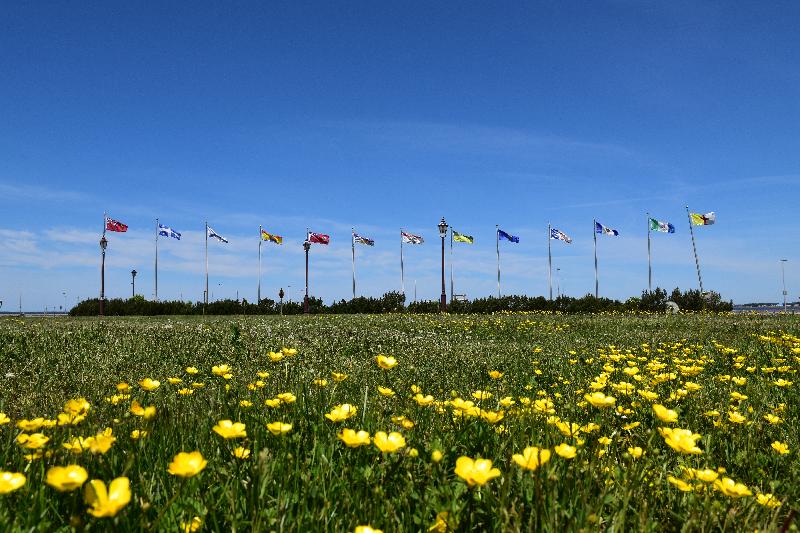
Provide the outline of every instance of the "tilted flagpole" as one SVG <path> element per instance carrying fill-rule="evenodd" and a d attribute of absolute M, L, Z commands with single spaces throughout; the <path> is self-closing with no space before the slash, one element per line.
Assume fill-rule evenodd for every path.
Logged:
<path fill-rule="evenodd" d="M 353 300 L 356 296 L 356 282 L 355 259 L 355 235 L 354 228 L 351 228 L 351 237 L 352 259 L 352 284 Z"/>
<path fill-rule="evenodd" d="M 401 278 L 401 293 L 405 296 L 404 285 L 404 271 L 403 248 L 403 234 L 402 236 L 403 231 L 401 226 L 400 231 L 400 256 Z"/>
<path fill-rule="evenodd" d="M 648 264 L 648 291 L 652 292 L 652 278 L 651 255 L 651 232 L 649 212 L 647 214 L 647 242 Z"/>
<path fill-rule="evenodd" d="M 599 282 L 598 271 L 597 248 L 597 241 L 596 220 L 593 219 L 593 229 L 594 251 L 594 256 L 595 278 L 595 298 L 599 298 Z"/>
<path fill-rule="evenodd" d="M 158 301 L 158 250 L 159 228 L 159 220 L 157 217 L 156 222 L 155 249 L 155 289 L 154 293 L 155 301 Z"/>
<path fill-rule="evenodd" d="M 548 272 L 549 294 L 549 298 L 552 302 L 553 297 L 552 292 L 552 263 L 551 250 L 552 230 L 551 225 L 552 224 L 548 223 L 548 233 L 547 237 L 548 243 Z"/>
<path fill-rule="evenodd" d="M 205 285 L 204 304 L 208 305 L 209 289 L 208 260 L 208 225 L 206 220 L 205 225 Z"/>
<path fill-rule="evenodd" d="M 499 225 L 496 225 L 496 242 L 497 264 L 497 282 L 498 298 L 502 297 L 501 296 L 500 281 L 500 265 L 499 242 Z"/>
<path fill-rule="evenodd" d="M 261 280 L 262 276 L 261 272 L 261 250 L 263 237 L 262 236 L 263 227 L 259 224 L 258 249 L 258 279 L 257 300 L 257 304 L 259 304 L 261 300 Z"/>
<path fill-rule="evenodd" d="M 686 206 L 687 216 L 689 222 L 690 232 L 692 243 L 693 250 L 700 289 L 701 297 L 703 293 L 703 286 L 700 267 L 696 247 L 695 240 L 693 232 L 693 226 L 688 206 Z"/>

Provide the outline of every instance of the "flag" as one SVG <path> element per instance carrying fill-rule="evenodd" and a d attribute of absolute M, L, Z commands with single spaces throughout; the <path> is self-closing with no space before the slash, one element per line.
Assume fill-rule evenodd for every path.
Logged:
<path fill-rule="evenodd" d="M 207 237 L 215 238 L 221 242 L 226 243 L 230 242 L 229 241 L 220 235 L 215 232 L 211 227 L 207 227 Z"/>
<path fill-rule="evenodd" d="M 650 230 L 654 231 L 668 233 L 675 233 L 675 227 L 671 223 L 663 222 L 650 218 L 649 221 Z"/>
<path fill-rule="evenodd" d="M 369 246 L 374 246 L 374 240 L 366 237 L 361 236 L 353 231 L 352 237 L 354 243 L 358 243 L 363 244 Z"/>
<path fill-rule="evenodd" d="M 328 245 L 330 241 L 330 236 L 323 234 L 319 234 L 312 232 L 308 232 L 307 241 L 311 243 L 316 243 L 326 245 Z"/>
<path fill-rule="evenodd" d="M 562 240 L 568 244 L 572 243 L 572 239 L 567 235 L 559 230 L 552 228 L 551 231 L 550 238 L 556 240 Z"/>
<path fill-rule="evenodd" d="M 420 244 L 424 243 L 423 237 L 416 235 L 404 232 L 401 231 L 401 238 L 403 243 L 410 244 Z"/>
<path fill-rule="evenodd" d="M 710 213 L 703 214 L 691 213 L 690 216 L 692 224 L 697 225 L 713 225 L 716 220 L 716 216 L 714 212 L 708 212 Z"/>
<path fill-rule="evenodd" d="M 160 236 L 171 237 L 180 240 L 181 238 L 181 234 L 173 229 L 163 225 L 159 223 L 158 230 L 158 235 Z"/>
<path fill-rule="evenodd" d="M 474 244 L 474 238 L 471 236 L 463 234 L 461 234 L 453 230 L 453 240 L 456 242 L 462 242 L 470 244 Z"/>
<path fill-rule="evenodd" d="M 510 242 L 519 243 L 519 238 L 518 236 L 514 236 L 507 233 L 502 230 L 498 229 L 498 235 L 500 240 L 504 239 L 510 241 Z"/>
<path fill-rule="evenodd" d="M 127 232 L 128 226 L 125 224 L 110 218 L 106 216 L 106 225 L 105 223 L 106 230 L 114 232 Z"/>
<path fill-rule="evenodd" d="M 604 226 L 598 222 L 595 221 L 595 232 L 600 234 L 604 234 L 608 236 L 618 236 L 619 232 L 615 229 L 609 228 Z"/>
<path fill-rule="evenodd" d="M 273 234 L 271 234 L 261 229 L 261 239 L 265 241 L 270 241 L 280 245 L 283 241 L 283 237 Z"/>

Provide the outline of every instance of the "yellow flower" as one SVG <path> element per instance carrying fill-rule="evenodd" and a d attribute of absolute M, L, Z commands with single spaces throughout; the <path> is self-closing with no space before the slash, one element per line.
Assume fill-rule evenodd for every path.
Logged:
<path fill-rule="evenodd" d="M 200 371 L 195 367 L 190 366 L 185 368 L 186 373 L 193 375 L 197 374 Z"/>
<path fill-rule="evenodd" d="M 377 363 L 382 369 L 387 370 L 391 369 L 397 365 L 397 360 L 392 356 L 379 355 L 375 357 Z"/>
<path fill-rule="evenodd" d="M 601 445 L 607 446 L 611 444 L 612 440 L 612 439 L 606 436 L 605 436 L 598 438 L 598 443 L 603 444 Z"/>
<path fill-rule="evenodd" d="M 694 473 L 695 477 L 701 481 L 708 483 L 711 483 L 717 480 L 719 474 L 715 471 L 710 469 L 705 469 L 703 470 L 699 470 Z"/>
<path fill-rule="evenodd" d="M 269 351 L 268 356 L 272 362 L 279 362 L 286 356 L 281 352 L 277 352 Z"/>
<path fill-rule="evenodd" d="M 472 392 L 472 396 L 476 399 L 479 400 L 487 400 L 491 398 L 493 396 L 491 392 L 479 390 Z"/>
<path fill-rule="evenodd" d="M 353 533 L 383 533 L 383 531 L 378 529 L 372 528 L 371 526 L 367 525 L 360 525 L 355 528 L 355 529 Z"/>
<path fill-rule="evenodd" d="M 414 399 L 418 405 L 423 406 L 427 406 L 434 402 L 434 397 L 431 395 L 424 395 L 418 392 L 414 397 Z"/>
<path fill-rule="evenodd" d="M 293 393 L 289 392 L 283 392 L 285 393 L 280 393 L 276 395 L 276 399 L 277 399 L 284 403 L 288 404 L 293 403 L 296 401 L 296 397 Z"/>
<path fill-rule="evenodd" d="M 253 402 L 248 400 L 241 400 L 239 403 L 240 406 L 246 408 L 248 408 L 253 406 Z"/>
<path fill-rule="evenodd" d="M 187 522 L 181 522 L 179 531 L 182 533 L 193 533 L 199 530 L 203 523 L 199 516 L 195 516 L 191 521 Z"/>
<path fill-rule="evenodd" d="M 212 374 L 223 377 L 231 372 L 231 367 L 225 363 L 221 365 L 216 365 L 212 366 Z"/>
<path fill-rule="evenodd" d="M 334 406 L 330 413 L 325 414 L 325 417 L 333 422 L 339 422 L 355 416 L 357 411 L 356 407 L 350 404 L 343 404 Z"/>
<path fill-rule="evenodd" d="M 554 451 L 561 457 L 567 459 L 573 459 L 576 455 L 577 448 L 569 445 L 565 443 L 555 446 Z"/>
<path fill-rule="evenodd" d="M 336 436 L 349 447 L 354 448 L 370 444 L 371 441 L 369 433 L 363 430 L 357 432 L 354 430 L 345 428 Z"/>
<path fill-rule="evenodd" d="M 690 430 L 686 429 L 670 428 L 662 427 L 659 432 L 665 440 L 666 444 L 670 446 L 674 450 L 681 453 L 692 454 L 703 454 L 702 450 L 696 446 L 696 443 L 702 436 L 694 433 Z"/>
<path fill-rule="evenodd" d="M 515 463 L 524 469 L 532 471 L 536 470 L 540 466 L 549 461 L 551 457 L 551 453 L 549 449 L 541 449 L 537 447 L 526 447 L 521 454 L 515 454 L 511 457 Z"/>
<path fill-rule="evenodd" d="M 401 426 L 405 429 L 409 430 L 416 426 L 414 422 L 403 415 L 393 416 L 391 418 L 392 422 Z"/>
<path fill-rule="evenodd" d="M 71 412 L 62 412 L 57 415 L 57 425 L 61 426 L 70 425 L 76 425 L 85 419 L 85 415 L 77 413 Z"/>
<path fill-rule="evenodd" d="M 630 455 L 635 459 L 636 459 L 640 458 L 643 454 L 644 453 L 642 448 L 637 446 L 638 447 L 629 447 L 627 450 Z"/>
<path fill-rule="evenodd" d="M 221 420 L 211 429 L 225 439 L 243 438 L 247 436 L 245 424 L 240 422 L 234 422 L 227 420 Z"/>
<path fill-rule="evenodd" d="M 194 389 L 199 389 L 204 387 L 206 385 L 202 382 L 193 382 L 190 386 Z"/>
<path fill-rule="evenodd" d="M 181 395 L 191 395 L 194 393 L 194 389 L 186 388 L 182 388 L 178 390 L 178 394 Z"/>
<path fill-rule="evenodd" d="M 394 452 L 406 446 L 406 441 L 402 434 L 396 432 L 392 432 L 387 435 L 387 432 L 379 431 L 375 435 L 372 441 L 381 452 L 390 453 Z"/>
<path fill-rule="evenodd" d="M 434 450 L 431 454 L 431 460 L 435 463 L 439 463 L 443 457 L 442 451 L 438 450 Z"/>
<path fill-rule="evenodd" d="M 180 378 L 174 377 L 170 377 L 166 380 L 171 384 L 178 384 L 182 383 L 183 380 Z"/>
<path fill-rule="evenodd" d="M 151 391 L 155 390 L 160 386 L 160 382 L 152 379 L 148 377 L 138 382 L 141 388 L 147 391 Z"/>
<path fill-rule="evenodd" d="M 494 424 L 498 423 L 504 419 L 505 413 L 504 411 L 485 411 L 481 410 L 480 413 L 481 418 L 490 424 Z"/>
<path fill-rule="evenodd" d="M 789 449 L 788 444 L 778 441 L 771 442 L 771 447 L 778 453 L 781 455 L 785 455 L 790 453 Z"/>
<path fill-rule="evenodd" d="M 677 422 L 678 418 L 678 414 L 673 410 L 671 410 L 660 404 L 654 404 L 652 407 L 657 417 L 663 422 L 668 423 Z"/>
<path fill-rule="evenodd" d="M 275 398 L 273 399 L 269 399 L 265 400 L 265 405 L 268 407 L 274 408 L 280 406 L 282 402 L 281 401 L 280 399 Z"/>
<path fill-rule="evenodd" d="M 111 433 L 111 428 L 107 428 L 105 432 L 99 433 L 94 437 L 87 439 L 90 451 L 95 454 L 99 453 L 104 454 L 108 451 L 116 440 L 116 438 Z"/>
<path fill-rule="evenodd" d="M 775 508 L 780 507 L 781 504 L 773 494 L 769 493 L 763 493 L 761 494 L 757 494 L 756 498 L 758 503 L 763 506 L 771 508 Z"/>
<path fill-rule="evenodd" d="M 736 497 L 751 496 L 752 492 L 743 484 L 736 482 L 730 478 L 724 476 L 721 480 L 717 479 L 714 483 L 715 489 L 730 497 Z"/>
<path fill-rule="evenodd" d="M 146 437 L 149 433 L 145 430 L 141 430 L 137 429 L 132 431 L 130 435 L 131 439 L 135 440 Z"/>
<path fill-rule="evenodd" d="M 173 475 L 185 478 L 193 477 L 203 470 L 207 464 L 207 462 L 198 450 L 193 452 L 181 452 L 174 456 L 173 460 L 168 466 L 167 471 Z"/>
<path fill-rule="evenodd" d="M 31 420 L 23 419 L 18 421 L 16 426 L 23 431 L 30 432 L 35 431 L 43 427 L 48 427 L 47 420 L 41 417 L 39 417 Z"/>
<path fill-rule="evenodd" d="M 298 350 L 294 348 L 290 348 L 284 347 L 280 350 L 285 356 L 290 357 L 296 355 L 298 352 Z"/>
<path fill-rule="evenodd" d="M 0 494 L 7 494 L 16 490 L 23 486 L 26 482 L 26 478 L 23 474 L 19 473 L 0 471 Z"/>
<path fill-rule="evenodd" d="M 433 525 L 428 528 L 427 533 L 447 533 L 455 530 L 450 525 L 448 521 L 449 519 L 449 513 L 445 511 L 437 513 L 436 521 Z"/>
<path fill-rule="evenodd" d="M 232 451 L 232 455 L 239 459 L 244 460 L 248 459 L 251 453 L 251 450 L 240 446 L 236 448 Z"/>
<path fill-rule="evenodd" d="M 784 421 L 779 417 L 770 413 L 771 414 L 768 414 L 764 415 L 764 419 L 770 423 L 775 425 L 780 424 Z"/>
<path fill-rule="evenodd" d="M 502 406 L 507 408 L 513 406 L 516 402 L 513 398 L 512 396 L 508 396 L 499 400 L 499 404 Z"/>
<path fill-rule="evenodd" d="M 113 517 L 124 507 L 129 503 L 131 496 L 129 485 L 129 481 L 127 477 L 120 477 L 113 480 L 107 488 L 104 482 L 100 480 L 93 480 L 85 486 L 84 495 L 85 503 L 92 506 L 87 512 L 96 517 Z"/>
<path fill-rule="evenodd" d="M 274 435 L 278 436 L 289 432 L 293 428 L 292 424 L 291 424 L 278 421 L 267 424 L 267 429 Z"/>
<path fill-rule="evenodd" d="M 66 402 L 63 408 L 64 413 L 69 413 L 77 415 L 85 415 L 89 411 L 91 406 L 88 401 L 84 398 L 79 398 L 75 399 L 71 399 Z"/>
<path fill-rule="evenodd" d="M 118 392 L 122 393 L 126 393 L 130 391 L 130 386 L 127 382 L 121 382 L 116 385 Z"/>
<path fill-rule="evenodd" d="M 391 397 L 395 395 L 395 391 L 390 388 L 386 387 L 378 386 L 377 388 L 379 393 L 383 396 L 387 397 Z"/>
<path fill-rule="evenodd" d="M 691 492 L 693 489 L 692 485 L 680 479 L 670 475 L 667 478 L 668 482 L 676 487 L 680 490 L 684 492 Z"/>
<path fill-rule="evenodd" d="M 470 487 L 476 485 L 481 486 L 492 479 L 501 475 L 500 469 L 492 467 L 492 461 L 487 459 L 472 459 L 466 456 L 462 456 L 457 459 L 455 470 L 456 475 L 465 480 Z"/>
<path fill-rule="evenodd" d="M 52 467 L 47 471 L 46 478 L 47 484 L 61 492 L 67 492 L 72 491 L 80 487 L 86 480 L 88 476 L 87 472 L 83 467 L 76 465 L 70 465 L 65 467 L 58 466 Z"/>
<path fill-rule="evenodd" d="M 0 413 L 0 425 L 4 425 L 9 423 L 10 421 L 10 419 L 5 413 L 1 412 Z"/>
<path fill-rule="evenodd" d="M 489 371 L 488 375 L 493 379 L 499 379 L 503 377 L 504 373 L 500 372 L 496 370 L 491 370 L 493 371 Z"/>
<path fill-rule="evenodd" d="M 641 422 L 636 421 L 622 426 L 622 429 L 628 431 L 640 426 Z"/>
<path fill-rule="evenodd" d="M 156 406 L 149 406 L 145 408 L 142 407 L 137 400 L 134 400 L 131 405 L 130 410 L 131 413 L 137 416 L 140 416 L 146 419 L 152 419 L 156 414 Z"/>
<path fill-rule="evenodd" d="M 597 408 L 606 408 L 614 406 L 616 401 L 614 397 L 610 396 L 607 396 L 601 392 L 597 391 L 592 393 L 586 394 L 584 396 L 585 400 L 587 401 L 592 405 Z"/>
<path fill-rule="evenodd" d="M 330 374 L 335 382 L 339 382 L 343 381 L 348 378 L 348 375 L 343 373 L 333 372 Z"/>
<path fill-rule="evenodd" d="M 50 439 L 42 433 L 36 433 L 30 434 L 22 433 L 16 437 L 16 441 L 19 446 L 29 449 L 38 449 L 44 446 Z"/>
<path fill-rule="evenodd" d="M 257 373 L 258 377 L 262 379 L 265 379 L 270 376 L 269 372 L 263 371 L 258 371 Z"/>
<path fill-rule="evenodd" d="M 325 387 L 328 385 L 328 381 L 324 379 L 316 378 L 318 379 L 313 380 L 313 384 L 320 387 Z"/>

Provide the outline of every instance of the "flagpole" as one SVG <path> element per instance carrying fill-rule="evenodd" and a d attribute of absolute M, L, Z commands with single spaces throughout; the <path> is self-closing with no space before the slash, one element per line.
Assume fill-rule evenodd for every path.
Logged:
<path fill-rule="evenodd" d="M 548 223 L 548 237 L 547 235 L 548 243 L 548 272 L 549 294 L 549 300 L 553 300 L 552 293 L 552 263 L 551 250 L 552 230 L 551 225 L 552 224 Z"/>
<path fill-rule="evenodd" d="M 451 227 L 450 238 L 451 236 L 450 245 L 450 264 L 451 268 L 450 277 L 450 299 L 451 305 L 453 301 L 454 291 L 453 263 L 453 231 Z"/>
<path fill-rule="evenodd" d="M 258 278 L 257 301 L 257 306 L 261 300 L 261 280 L 262 276 L 261 263 L 261 259 L 262 235 L 263 227 L 259 224 L 258 251 Z"/>
<path fill-rule="evenodd" d="M 497 264 L 497 280 L 498 298 L 502 297 L 501 296 L 500 281 L 500 265 L 499 242 L 499 225 L 496 225 L 496 242 Z"/>
<path fill-rule="evenodd" d="M 647 241 L 648 263 L 648 291 L 652 292 L 652 278 L 651 255 L 651 233 L 649 211 L 647 214 Z"/>
<path fill-rule="evenodd" d="M 351 238 L 352 260 L 352 282 L 353 300 L 356 296 L 356 287 L 355 256 L 355 235 L 354 228 L 351 228 Z"/>
<path fill-rule="evenodd" d="M 594 251 L 594 256 L 595 278 L 595 298 L 599 298 L 599 282 L 598 271 L 597 248 L 597 241 L 596 234 L 597 236 L 596 225 L 596 220 L 593 219 L 593 229 Z"/>
<path fill-rule="evenodd" d="M 206 220 L 205 225 L 205 285 L 204 304 L 206 305 L 208 304 L 209 288 L 208 262 L 208 225 Z"/>
<path fill-rule="evenodd" d="M 400 255 L 401 277 L 401 293 L 405 296 L 404 285 L 404 270 L 403 251 L 403 247 L 402 226 L 400 229 Z"/>
<path fill-rule="evenodd" d="M 693 232 L 693 226 L 688 206 L 686 206 L 687 216 L 689 222 L 690 232 L 692 243 L 693 250 L 696 266 L 701 295 L 702 297 L 703 291 L 703 286 L 700 267 L 696 247 L 695 240 Z"/>
<path fill-rule="evenodd" d="M 156 222 L 155 249 L 155 301 L 158 301 L 158 249 L 159 227 L 159 220 L 157 217 Z"/>

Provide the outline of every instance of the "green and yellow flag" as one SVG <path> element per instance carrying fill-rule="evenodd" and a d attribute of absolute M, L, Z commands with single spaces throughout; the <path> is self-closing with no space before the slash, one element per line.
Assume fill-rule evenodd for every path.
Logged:
<path fill-rule="evenodd" d="M 456 242 L 462 242 L 470 244 L 474 244 L 474 239 L 472 236 L 461 234 L 455 231 L 453 231 L 453 240 Z"/>

